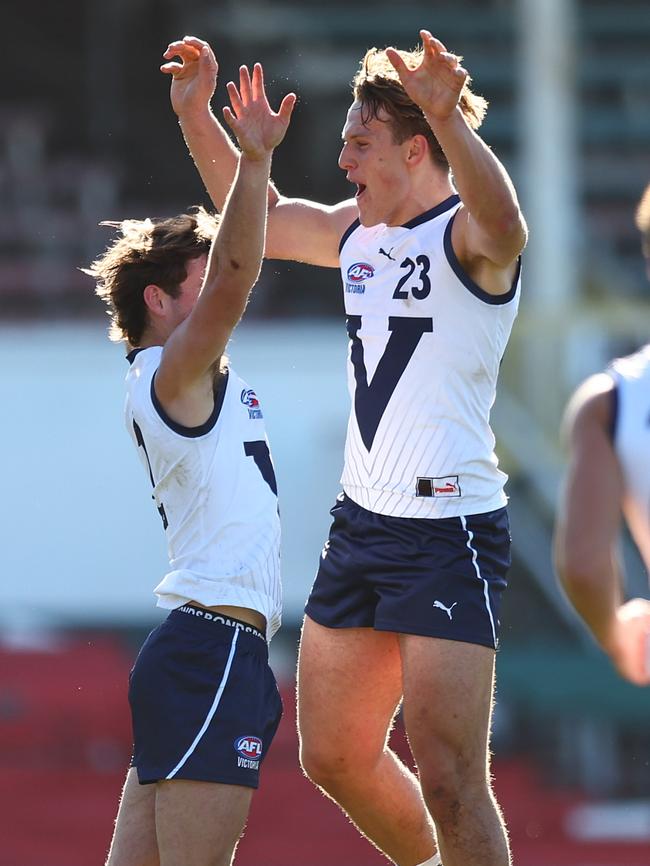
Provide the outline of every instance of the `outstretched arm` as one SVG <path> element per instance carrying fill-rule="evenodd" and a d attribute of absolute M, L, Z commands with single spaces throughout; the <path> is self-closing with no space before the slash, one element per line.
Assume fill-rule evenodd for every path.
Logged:
<path fill-rule="evenodd" d="M 224 118 L 238 138 L 241 149 L 234 183 L 225 205 L 219 229 L 211 247 L 201 293 L 189 316 L 175 329 L 167 341 L 155 382 L 157 397 L 175 419 L 211 398 L 213 370 L 225 348 L 232 331 L 242 316 L 251 289 L 258 277 L 263 252 L 266 220 L 266 198 L 273 150 L 284 137 L 295 102 L 295 94 L 286 95 L 277 114 L 270 109 L 264 90 L 261 65 L 256 64 L 251 78 L 247 70 L 243 71 L 241 91 L 229 84 L 229 93 L 232 109 L 224 108 Z"/>
<path fill-rule="evenodd" d="M 170 99 L 189 150 L 217 210 L 222 211 L 237 170 L 239 153 L 228 134 L 211 111 L 210 103 L 216 88 L 218 65 L 215 55 L 208 43 L 196 37 L 186 36 L 181 40 L 170 43 L 163 56 L 168 61 L 161 66 L 161 72 L 171 75 Z M 269 182 L 269 200 L 277 200 L 277 193 Z"/>
<path fill-rule="evenodd" d="M 196 37 L 187 36 L 170 44 L 164 54 L 167 62 L 161 66 L 161 71 L 171 76 L 170 98 L 189 150 L 216 209 L 221 211 L 234 178 L 238 159 L 238 152 L 228 134 L 210 109 L 210 101 L 215 91 L 218 68 L 216 57 L 208 43 Z M 268 193 L 269 215 L 265 255 L 270 258 L 285 259 L 332 267 L 338 266 L 338 244 L 343 233 L 357 216 L 356 203 L 350 201 L 331 207 L 304 200 L 281 197 L 273 184 L 269 180 Z M 245 85 L 242 77 L 245 67 L 240 68 L 240 91 Z"/>
<path fill-rule="evenodd" d="M 560 581 L 569 599 L 605 652 L 609 655 L 621 675 L 637 685 L 650 685 L 648 650 L 650 644 L 650 602 L 638 598 L 624 603 L 623 577 L 617 555 L 623 493 L 623 482 L 620 467 L 611 442 L 609 430 L 612 411 L 613 382 L 609 376 L 600 374 L 587 380 L 575 394 L 567 409 L 566 424 L 569 439 L 570 459 L 557 517 L 554 542 L 555 563 Z"/>
<path fill-rule="evenodd" d="M 512 183 L 502 164 L 465 120 L 459 102 L 468 73 L 461 65 L 457 56 L 448 52 L 443 44 L 424 29 L 420 33 L 424 51 L 422 63 L 417 69 L 409 70 L 397 50 L 387 49 L 387 54 L 409 96 L 422 110 L 448 160 L 463 206 L 454 223 L 454 244 L 458 257 L 464 264 L 478 258 L 483 258 L 500 268 L 506 268 L 516 260 L 526 241 L 526 228 Z"/>

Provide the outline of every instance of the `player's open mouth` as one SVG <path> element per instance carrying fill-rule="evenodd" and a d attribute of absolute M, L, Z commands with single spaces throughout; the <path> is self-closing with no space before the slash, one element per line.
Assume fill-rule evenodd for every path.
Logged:
<path fill-rule="evenodd" d="M 356 197 L 357 199 L 364 193 L 366 189 L 366 185 L 364 184 L 357 184 L 357 188 Z"/>

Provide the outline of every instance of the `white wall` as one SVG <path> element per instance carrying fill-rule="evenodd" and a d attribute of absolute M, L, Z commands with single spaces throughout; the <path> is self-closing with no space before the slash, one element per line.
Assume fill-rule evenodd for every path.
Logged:
<path fill-rule="evenodd" d="M 166 569 L 166 546 L 158 515 L 150 497 L 150 486 L 124 427 L 122 412 L 126 366 L 122 348 L 108 342 L 103 325 L 0 326 L 0 397 L 4 421 L 0 429 L 0 451 L 4 456 L 0 503 L 1 563 L 0 592 L 0 625 L 5 631 L 43 624 L 89 623 L 142 623 L 159 619 L 152 590 Z M 235 334 L 229 352 L 234 367 L 257 391 L 262 401 L 277 473 L 283 525 L 283 565 L 286 623 L 299 621 L 330 521 L 328 512 L 339 489 L 348 401 L 345 379 L 346 336 L 343 321 L 321 325 L 296 320 L 286 324 L 242 324 Z"/>

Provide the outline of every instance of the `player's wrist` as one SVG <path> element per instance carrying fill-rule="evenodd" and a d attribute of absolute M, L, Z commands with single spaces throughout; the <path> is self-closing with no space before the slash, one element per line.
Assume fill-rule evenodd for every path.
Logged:
<path fill-rule="evenodd" d="M 253 170 L 269 169 L 271 162 L 274 148 L 269 149 L 261 148 L 248 148 L 248 149 L 241 147 L 241 162 L 250 165 Z"/>
<path fill-rule="evenodd" d="M 459 104 L 457 104 L 448 112 L 439 113 L 433 109 L 423 108 L 423 113 L 433 132 L 437 134 L 447 131 L 463 131 L 467 128 L 467 124 Z"/>
<path fill-rule="evenodd" d="M 190 107 L 181 109 L 176 111 L 179 124 L 183 130 L 201 131 L 210 127 L 216 120 L 209 103 L 196 107 Z"/>

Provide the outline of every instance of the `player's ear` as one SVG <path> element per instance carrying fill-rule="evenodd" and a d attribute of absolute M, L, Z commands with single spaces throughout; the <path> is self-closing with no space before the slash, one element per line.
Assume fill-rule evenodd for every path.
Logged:
<path fill-rule="evenodd" d="M 143 298 L 148 311 L 155 316 L 159 316 L 164 313 L 166 306 L 167 293 L 159 286 L 155 284 L 148 284 L 144 289 L 143 294 Z"/>
<path fill-rule="evenodd" d="M 420 134 L 416 134 L 409 139 L 407 154 L 407 160 L 410 166 L 414 166 L 418 165 L 428 156 L 429 146 L 425 136 Z"/>

